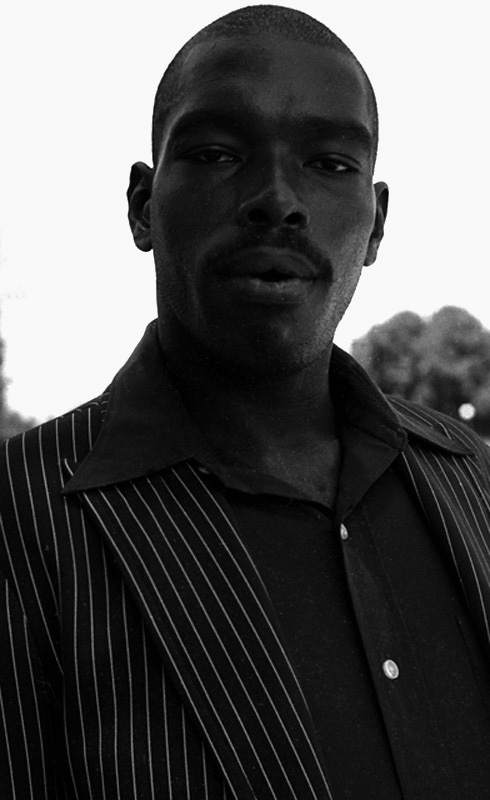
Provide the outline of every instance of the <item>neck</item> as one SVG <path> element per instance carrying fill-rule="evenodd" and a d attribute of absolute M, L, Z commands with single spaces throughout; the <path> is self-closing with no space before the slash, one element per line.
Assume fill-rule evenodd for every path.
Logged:
<path fill-rule="evenodd" d="M 224 462 L 232 465 L 241 464 L 285 479 L 291 476 L 291 465 L 296 465 L 297 472 L 313 469 L 315 464 L 318 471 L 323 473 L 330 463 L 336 443 L 335 415 L 330 395 L 328 374 L 331 347 L 314 363 L 298 371 L 283 372 L 267 375 L 227 369 L 217 362 L 190 347 L 179 348 L 178 354 L 164 346 L 166 361 L 187 408 L 216 454 Z M 288 481 L 299 485 L 298 480 Z"/>

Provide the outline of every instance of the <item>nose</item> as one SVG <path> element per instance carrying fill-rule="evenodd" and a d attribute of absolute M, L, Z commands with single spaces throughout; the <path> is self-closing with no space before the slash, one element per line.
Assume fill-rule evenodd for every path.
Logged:
<path fill-rule="evenodd" d="M 253 228 L 264 227 L 280 228 L 304 230 L 308 227 L 309 221 L 308 209 L 287 180 L 282 176 L 275 175 L 272 180 L 267 182 L 240 203 L 238 210 L 238 223 L 243 227 Z"/>

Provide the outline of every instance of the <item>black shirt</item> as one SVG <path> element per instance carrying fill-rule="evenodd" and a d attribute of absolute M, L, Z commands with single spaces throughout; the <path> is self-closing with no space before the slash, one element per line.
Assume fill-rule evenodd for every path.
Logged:
<path fill-rule="evenodd" d="M 285 643 L 308 703 L 325 761 L 329 782 L 336 797 L 369 798 L 487 798 L 490 785 L 490 681 L 486 660 L 473 631 L 462 595 L 452 574 L 452 566 L 443 562 L 419 509 L 397 475 L 395 450 L 391 454 L 393 462 L 375 479 L 378 470 L 369 468 L 377 459 L 379 467 L 388 456 L 388 449 L 383 456 L 378 441 L 371 451 L 369 437 L 344 428 L 343 481 L 351 485 L 352 492 L 343 491 L 349 508 L 355 492 L 357 499 L 339 530 L 331 510 L 301 497 L 296 490 L 271 477 L 251 475 L 247 492 L 245 471 L 219 470 L 225 499 L 269 593 Z"/>

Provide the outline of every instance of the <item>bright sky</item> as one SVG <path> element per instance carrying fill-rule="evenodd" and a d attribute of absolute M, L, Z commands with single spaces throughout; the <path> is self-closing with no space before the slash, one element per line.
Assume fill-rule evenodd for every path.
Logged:
<path fill-rule="evenodd" d="M 141 254 L 133 245 L 126 219 L 125 192 L 131 162 L 150 159 L 150 120 L 154 91 L 166 64 L 185 41 L 204 24 L 247 1 L 167 2 L 163 0 L 84 0 L 83 4 L 58 0 L 18 0 L 5 4 L 0 21 L 1 138 L 0 159 L 0 267 L 1 333 L 7 344 L 6 372 L 10 380 L 8 399 L 12 408 L 41 420 L 63 412 L 101 392 L 138 342 L 147 322 L 155 316 L 152 254 Z M 448 303 L 463 306 L 490 327 L 488 230 L 490 204 L 488 7 L 482 0 L 411 0 L 410 4 L 389 0 L 299 0 L 290 4 L 319 18 L 341 36 L 361 60 L 374 85 L 380 110 L 381 140 L 376 177 L 390 183 L 391 203 L 386 234 L 377 263 L 365 271 L 358 293 L 339 330 L 336 341 L 343 346 L 400 310 L 411 309 L 425 315 Z"/>

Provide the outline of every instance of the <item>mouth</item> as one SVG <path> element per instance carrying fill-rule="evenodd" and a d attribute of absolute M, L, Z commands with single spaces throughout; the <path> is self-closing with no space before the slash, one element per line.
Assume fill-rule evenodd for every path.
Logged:
<path fill-rule="evenodd" d="M 261 246 L 241 249 L 221 264 L 218 274 L 221 283 L 234 299 L 242 302 L 281 306 L 302 304 L 307 298 L 320 277 L 317 269 L 308 258 L 292 250 Z"/>
<path fill-rule="evenodd" d="M 315 283 L 315 279 L 295 276 L 294 274 L 287 274 L 275 269 L 270 269 L 259 273 L 240 274 L 223 276 L 222 280 L 227 290 L 231 292 L 234 298 L 246 302 L 277 305 L 298 305 L 305 301 Z"/>
<path fill-rule="evenodd" d="M 289 274 L 282 272 L 278 269 L 272 268 L 264 272 L 260 272 L 255 274 L 251 273 L 248 277 L 254 277 L 258 279 L 269 283 L 276 282 L 283 282 L 292 280 L 296 280 L 300 277 L 293 274 Z"/>
<path fill-rule="evenodd" d="M 306 257 L 291 250 L 267 247 L 246 247 L 229 258 L 220 271 L 224 275 L 230 277 L 238 277 L 243 276 L 254 277 L 269 282 L 273 282 L 294 279 L 312 279 L 318 277 L 317 271 Z"/>

